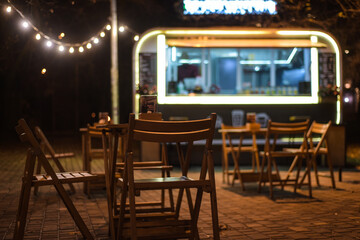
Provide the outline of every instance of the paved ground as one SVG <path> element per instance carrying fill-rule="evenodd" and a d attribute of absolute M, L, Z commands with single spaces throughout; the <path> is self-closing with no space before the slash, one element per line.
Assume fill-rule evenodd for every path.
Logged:
<path fill-rule="evenodd" d="M 308 191 L 304 188 L 294 194 L 291 188 L 286 188 L 284 192 L 279 189 L 275 190 L 275 200 L 269 199 L 268 188 L 264 188 L 262 193 L 257 193 L 257 185 L 252 183 L 246 184 L 247 190 L 242 192 L 238 183 L 233 186 L 223 184 L 219 167 L 216 173 L 219 216 L 221 230 L 221 239 L 360 239 L 360 172 L 353 169 L 344 169 L 343 174 L 343 182 L 337 182 L 337 190 L 330 189 L 330 182 L 328 177 L 321 177 L 321 187 L 314 187 L 312 200 L 307 197 Z M 27 239 L 83 239 L 53 187 L 42 187 L 37 197 L 32 195 L 28 215 L 28 222 L 25 235 Z M 0 145 L 0 239 L 12 239 L 15 217 L 19 196 L 21 177 L 23 170 L 25 158 L 25 147 L 13 145 Z M 101 190 L 94 191 L 89 199 L 82 193 L 82 184 L 76 184 L 77 193 L 72 195 L 72 199 L 93 235 L 98 239 L 109 239 L 107 233 L 107 217 L 105 191 Z M 204 198 L 199 223 L 201 239 L 211 239 L 211 232 L 210 207 L 207 196 Z M 79 144 L 69 144 L 57 146 L 59 151 L 75 151 L 78 158 L 64 160 L 64 164 L 69 170 L 81 168 L 81 154 Z M 326 168 L 321 171 L 326 175 Z M 194 168 L 192 174 L 197 173 Z"/>

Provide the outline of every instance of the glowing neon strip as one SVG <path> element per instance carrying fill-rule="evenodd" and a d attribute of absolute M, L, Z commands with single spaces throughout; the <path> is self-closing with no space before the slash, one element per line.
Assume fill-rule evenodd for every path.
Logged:
<path fill-rule="evenodd" d="M 255 96 L 257 95 L 249 96 L 239 96 L 213 95 L 201 95 L 191 96 L 187 95 L 179 96 L 166 96 L 159 92 L 158 95 L 158 104 L 202 104 L 206 105 L 211 104 L 222 104 L 226 105 L 243 104 L 253 105 L 256 104 L 268 105 L 271 104 L 314 104 L 318 103 L 318 97 L 287 96 Z"/>
<path fill-rule="evenodd" d="M 149 32 L 142 36 L 135 46 L 134 61 L 133 65 L 134 67 L 133 72 L 134 70 L 134 84 L 133 88 L 135 97 L 135 101 L 133 104 L 134 108 L 134 112 L 137 113 L 139 112 L 139 100 L 140 96 L 139 95 L 135 93 L 136 86 L 140 83 L 140 76 L 139 69 L 140 71 L 139 63 L 140 65 L 139 56 L 140 52 L 143 45 L 149 38 L 161 33 L 160 29 L 156 31 L 153 31 Z"/>
<path fill-rule="evenodd" d="M 286 36 L 289 35 L 311 35 L 325 38 L 331 45 L 334 51 L 335 51 L 336 65 L 336 85 L 341 88 L 341 65 L 340 58 L 341 56 L 339 47 L 334 38 L 323 32 L 317 31 L 289 31 L 285 30 L 287 31 L 277 31 L 277 34 Z M 340 124 L 341 118 L 341 109 L 340 98 L 338 98 L 336 106 L 337 110 L 336 111 L 336 124 Z"/>
<path fill-rule="evenodd" d="M 165 35 L 161 34 L 157 36 L 157 81 L 158 83 L 162 82 L 162 84 L 157 84 L 158 99 L 163 99 L 165 98 L 166 88 L 166 83 L 165 85 L 166 79 L 166 42 Z"/>

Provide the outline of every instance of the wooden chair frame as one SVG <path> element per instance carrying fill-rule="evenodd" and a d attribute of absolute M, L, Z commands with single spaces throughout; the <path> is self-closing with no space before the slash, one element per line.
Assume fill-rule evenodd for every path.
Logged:
<path fill-rule="evenodd" d="M 229 184 L 229 179 L 230 175 L 234 175 L 231 184 L 234 185 L 235 178 L 239 179 L 243 190 L 245 190 L 245 187 L 240 175 L 241 175 L 239 165 L 239 158 L 241 152 L 250 152 L 252 155 L 252 168 L 251 172 L 259 171 L 259 158 L 257 149 L 252 146 L 243 146 L 242 144 L 245 134 L 234 134 L 229 133 L 225 132 L 221 132 L 222 136 L 222 165 L 223 183 L 226 177 L 226 183 Z M 246 126 L 231 126 L 223 124 L 221 126 L 221 130 L 228 129 L 246 129 Z M 234 170 L 229 170 L 229 153 L 233 160 L 234 166 Z M 234 135 L 236 135 L 239 139 L 239 145 L 237 146 L 234 145 L 233 142 Z M 250 132 L 246 135 L 252 135 Z"/>
<path fill-rule="evenodd" d="M 135 119 L 135 115 L 130 113 L 129 122 L 129 126 L 126 149 L 126 158 L 122 174 L 118 181 L 121 191 L 120 199 L 119 220 L 117 226 L 117 239 L 127 238 L 136 239 L 141 237 L 170 239 L 177 238 L 182 238 L 199 239 L 197 225 L 203 193 L 206 192 L 210 193 L 213 229 L 214 239 L 219 239 L 219 232 L 213 158 L 212 157 L 212 141 L 215 128 L 216 114 L 211 114 L 211 118 L 191 121 L 159 121 Z M 169 177 L 150 179 L 135 179 L 134 172 L 135 168 L 133 152 L 133 141 L 146 141 L 164 143 L 175 143 L 178 153 L 179 161 L 182 169 L 180 177 Z M 143 211 L 137 209 L 135 198 L 137 192 L 147 190 L 160 190 L 163 189 L 178 189 L 178 195 L 174 212 L 155 212 L 150 209 Z M 195 180 L 188 177 L 188 172 L 190 164 L 190 156 L 194 140 L 206 140 L 199 179 Z M 191 220 L 179 219 L 181 204 L 184 193 L 184 190 L 187 197 L 189 211 Z M 192 201 L 190 189 L 192 188 L 197 189 L 195 202 Z M 183 147 L 188 148 L 184 156 Z M 180 144 L 185 141 L 187 145 Z M 126 203 L 128 198 L 128 206 Z"/>
<path fill-rule="evenodd" d="M 331 121 L 324 123 L 320 123 L 313 121 L 309 129 L 307 134 L 307 138 L 309 142 L 309 147 L 308 151 L 311 158 L 312 168 L 313 166 L 316 181 L 318 186 L 320 186 L 319 175 L 317 169 L 317 165 L 316 160 L 319 155 L 326 155 L 326 157 L 330 173 L 330 176 L 332 184 L 332 188 L 336 188 L 335 178 L 334 177 L 332 161 L 328 153 L 327 135 L 332 123 Z M 293 170 L 296 164 L 297 164 L 298 158 L 295 158 L 289 170 L 288 177 Z M 306 177 L 305 173 L 300 180 L 299 188 L 302 185 Z M 320 140 L 316 143 L 312 139 L 316 136 L 320 136 Z M 290 148 L 286 148 L 285 151 L 297 151 L 296 149 Z M 308 173 L 308 171 L 305 172 Z"/>
<path fill-rule="evenodd" d="M 35 136 L 39 139 L 41 148 L 44 152 L 45 153 L 49 153 L 45 155 L 47 159 L 52 159 L 59 170 L 61 172 L 66 172 L 65 168 L 62 165 L 58 159 L 63 158 L 74 157 L 75 155 L 73 152 L 57 153 L 56 152 L 39 126 L 36 126 L 34 130 Z M 40 174 L 41 172 L 41 161 L 37 159 L 36 174 Z M 75 193 L 75 189 L 72 183 L 68 183 L 70 190 L 74 193 Z M 34 186 L 34 194 L 37 195 L 39 186 Z"/>
<path fill-rule="evenodd" d="M 13 239 L 16 240 L 24 238 L 25 227 L 31 191 L 31 187 L 46 185 L 54 185 L 54 186 L 72 217 L 84 238 L 89 239 L 94 239 L 73 203 L 71 199 L 65 190 L 62 184 L 89 181 L 97 177 L 86 172 L 72 172 L 56 173 L 50 164 L 43 151 L 38 141 L 24 119 L 20 119 L 16 128 L 18 134 L 21 141 L 29 143 L 29 147 L 27 154 L 20 196 L 16 219 L 15 229 Z M 34 175 L 36 157 L 40 161 L 47 174 L 45 175 Z"/>
<path fill-rule="evenodd" d="M 305 159 L 307 167 L 309 167 L 310 161 L 308 154 L 307 132 L 309 125 L 309 120 L 303 122 L 293 123 L 285 123 L 273 122 L 269 119 L 264 150 L 261 154 L 263 155 L 259 180 L 258 191 L 261 192 L 261 185 L 267 181 L 263 178 L 264 172 L 265 161 L 267 164 L 267 180 L 270 186 L 270 197 L 273 198 L 273 186 L 281 186 L 282 190 L 286 185 L 294 185 L 294 192 L 296 192 L 299 176 L 301 169 L 302 164 L 302 160 Z M 291 179 L 290 178 L 284 179 L 281 178 L 280 173 L 277 166 L 276 159 L 284 157 L 293 157 L 298 159 L 297 164 L 297 168 L 296 177 Z M 290 136 L 292 135 L 300 135 L 302 139 L 301 147 L 295 151 L 290 152 L 283 149 L 279 150 L 277 145 L 277 141 L 280 136 Z M 309 197 L 312 197 L 312 193 L 311 184 L 310 174 L 308 174 Z M 275 178 L 272 172 L 272 165 L 275 169 Z"/>

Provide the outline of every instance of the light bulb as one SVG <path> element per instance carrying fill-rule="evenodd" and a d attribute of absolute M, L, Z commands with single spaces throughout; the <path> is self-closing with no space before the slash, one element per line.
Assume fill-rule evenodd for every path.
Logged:
<path fill-rule="evenodd" d="M 138 41 L 139 39 L 139 35 L 135 35 L 134 38 L 135 41 Z"/>
<path fill-rule="evenodd" d="M 58 46 L 60 47 L 58 48 L 60 52 L 63 52 L 65 50 L 64 46 L 60 45 L 62 46 Z"/>
<path fill-rule="evenodd" d="M 46 72 L 47 71 L 46 68 L 44 68 L 40 71 L 42 72 L 40 73 L 44 75 Z"/>
<path fill-rule="evenodd" d="M 11 6 L 7 6 L 9 7 L 6 7 L 6 12 L 10 13 L 12 10 Z"/>
<path fill-rule="evenodd" d="M 124 32 L 125 31 L 125 27 L 124 26 L 120 26 L 119 29 L 120 32 Z"/>
<path fill-rule="evenodd" d="M 25 21 L 24 22 L 23 20 L 22 25 L 25 29 L 29 27 L 29 23 Z"/>
<path fill-rule="evenodd" d="M 52 46 L 52 42 L 51 41 L 47 41 L 46 44 L 47 47 L 51 47 Z"/>
<path fill-rule="evenodd" d="M 69 48 L 69 53 L 74 53 L 74 48 L 72 47 Z"/>
<path fill-rule="evenodd" d="M 80 46 L 78 50 L 80 50 L 78 51 L 82 53 L 84 50 L 85 49 L 81 46 L 81 48 Z"/>
<path fill-rule="evenodd" d="M 89 49 L 91 49 L 92 45 L 91 43 L 87 43 L 86 47 Z"/>
<path fill-rule="evenodd" d="M 106 30 L 111 30 L 111 25 L 108 24 L 106 27 Z"/>
<path fill-rule="evenodd" d="M 105 32 L 101 32 L 100 35 L 100 37 L 103 37 L 101 38 L 105 37 Z"/>
<path fill-rule="evenodd" d="M 96 44 L 100 43 L 99 42 L 99 39 L 97 38 L 96 38 L 92 41 Z"/>
<path fill-rule="evenodd" d="M 41 39 L 41 35 L 39 33 L 37 34 L 36 34 L 35 38 L 36 40 L 40 40 Z"/>

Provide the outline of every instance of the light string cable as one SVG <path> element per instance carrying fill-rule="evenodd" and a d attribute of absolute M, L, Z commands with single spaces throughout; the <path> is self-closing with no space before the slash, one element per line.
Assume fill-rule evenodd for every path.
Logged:
<path fill-rule="evenodd" d="M 46 46 L 51 47 L 54 45 L 57 45 L 59 51 L 64 51 L 68 49 L 69 52 L 72 53 L 76 50 L 74 49 L 77 48 L 79 52 L 83 52 L 85 48 L 89 49 L 92 47 L 92 43 L 97 44 L 100 42 L 99 38 L 103 38 L 106 36 L 105 31 L 106 29 L 107 31 L 111 30 L 111 25 L 107 24 L 99 31 L 95 35 L 88 39 L 82 42 L 74 43 L 63 42 L 50 37 L 46 34 L 40 30 L 27 19 L 20 10 L 15 7 L 10 0 L 7 1 L 9 5 L 5 10 L 10 13 L 12 9 L 22 18 L 23 22 L 22 24 L 24 28 L 31 27 L 36 33 L 35 40 L 41 40 L 42 38 L 46 40 Z M 134 38 L 135 41 L 138 41 L 139 37 L 138 33 L 132 29 L 127 26 L 120 25 L 119 30 L 121 33 L 126 31 L 131 33 L 135 35 Z"/>

